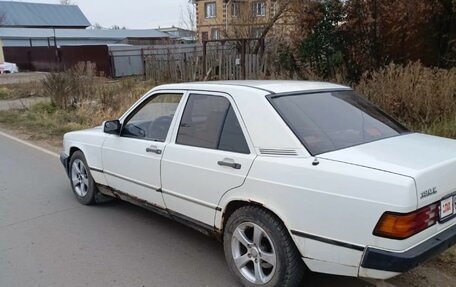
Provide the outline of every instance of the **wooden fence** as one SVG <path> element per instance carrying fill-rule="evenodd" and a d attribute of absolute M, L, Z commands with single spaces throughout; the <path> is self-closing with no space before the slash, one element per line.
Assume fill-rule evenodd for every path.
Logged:
<path fill-rule="evenodd" d="M 179 54 L 171 53 L 164 55 L 149 55 L 145 56 L 145 74 L 147 78 L 156 80 L 158 82 L 170 81 L 175 82 L 183 82 L 201 80 L 236 80 L 241 79 L 241 55 L 234 50 L 227 50 L 223 51 L 211 51 L 206 54 L 206 74 L 204 74 L 203 64 L 204 64 L 202 53 L 185 53 Z M 259 55 L 248 54 L 245 61 L 246 69 L 246 79 L 258 79 L 263 73 L 264 62 Z"/>
<path fill-rule="evenodd" d="M 234 45 L 211 43 L 206 47 L 206 54 L 202 45 L 189 44 L 185 45 L 164 45 L 122 48 L 123 47 L 111 48 L 110 55 L 115 77 L 120 77 L 132 75 L 142 75 L 148 79 L 153 80 L 157 83 L 172 82 L 186 82 L 206 80 L 239 80 L 244 79 L 289 78 L 288 74 L 277 68 L 274 64 L 277 58 L 272 51 L 266 51 L 262 50 L 261 53 L 252 53 L 250 49 L 239 49 Z M 242 56 L 241 50 L 245 50 L 245 57 Z"/>

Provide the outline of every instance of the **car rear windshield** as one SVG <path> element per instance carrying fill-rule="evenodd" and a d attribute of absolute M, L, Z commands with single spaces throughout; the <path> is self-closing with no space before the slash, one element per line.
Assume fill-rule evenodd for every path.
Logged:
<path fill-rule="evenodd" d="M 284 120 L 312 155 L 316 155 L 399 135 L 408 132 L 406 128 L 372 104 L 350 90 L 334 91 L 270 96 L 270 101 Z"/>

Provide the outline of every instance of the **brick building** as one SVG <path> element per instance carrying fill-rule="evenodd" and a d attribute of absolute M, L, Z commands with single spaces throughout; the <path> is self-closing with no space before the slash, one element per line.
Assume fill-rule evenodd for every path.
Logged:
<path fill-rule="evenodd" d="M 274 15 L 277 8 L 277 0 L 194 0 L 196 7 L 197 33 L 198 39 L 200 41 L 207 39 L 258 37 Z"/>

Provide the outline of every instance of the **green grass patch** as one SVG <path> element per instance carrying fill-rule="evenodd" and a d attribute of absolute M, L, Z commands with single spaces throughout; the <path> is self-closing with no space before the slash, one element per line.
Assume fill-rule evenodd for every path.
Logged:
<path fill-rule="evenodd" d="M 3 87 L 1 87 L 0 90 L 0 100 L 4 100 L 9 98 L 10 94 L 8 89 Z"/>

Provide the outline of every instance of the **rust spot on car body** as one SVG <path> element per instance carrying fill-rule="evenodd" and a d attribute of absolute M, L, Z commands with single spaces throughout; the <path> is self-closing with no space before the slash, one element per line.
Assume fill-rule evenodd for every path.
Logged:
<path fill-rule="evenodd" d="M 108 186 L 102 185 L 97 185 L 98 188 L 101 194 L 117 198 L 121 200 L 126 201 L 144 208 L 186 225 L 206 235 L 214 238 L 221 241 L 222 230 L 215 228 L 215 226 L 210 226 L 203 223 L 190 218 L 171 210 L 152 203 L 132 195 L 119 191 Z"/>

